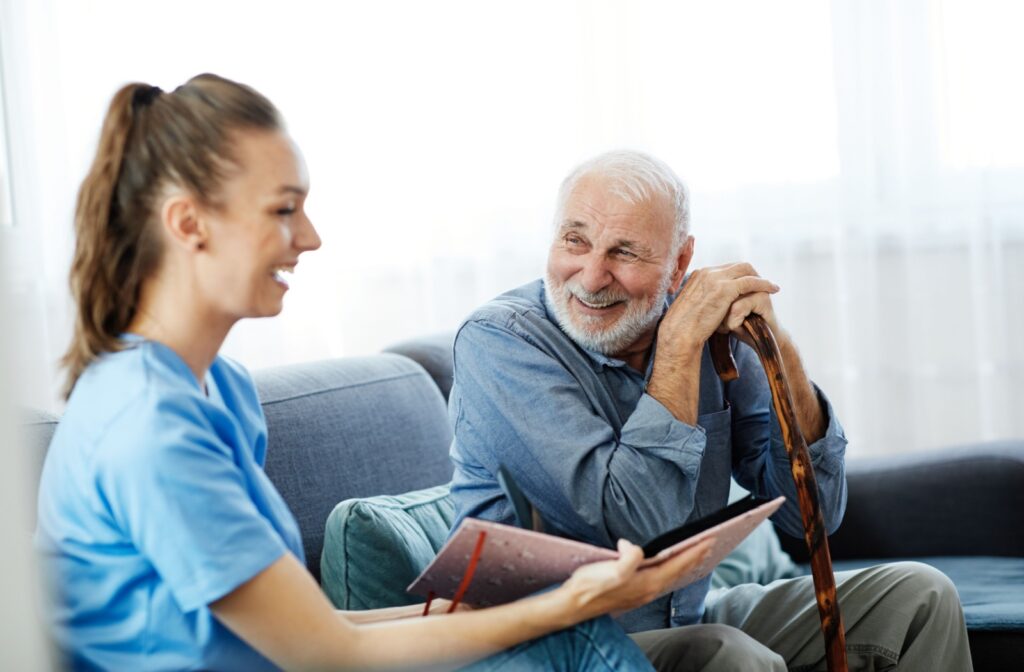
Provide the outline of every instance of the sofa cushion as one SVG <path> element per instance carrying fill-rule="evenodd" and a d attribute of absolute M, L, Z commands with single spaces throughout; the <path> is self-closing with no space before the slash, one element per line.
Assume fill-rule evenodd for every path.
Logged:
<path fill-rule="evenodd" d="M 382 496 L 344 501 L 337 505 L 327 520 L 321 564 L 321 581 L 323 590 L 338 609 L 361 610 L 417 603 L 423 600 L 406 593 L 406 588 L 432 560 L 445 541 L 454 518 L 454 506 L 449 494 L 449 487 L 445 485 L 395 496 Z"/>
<path fill-rule="evenodd" d="M 940 570 L 950 578 L 956 587 L 963 607 L 966 624 L 969 630 L 1024 632 L 1024 557 L 964 556 L 937 557 L 901 558 L 928 564 Z M 834 568 L 837 572 L 890 562 L 894 559 L 840 560 L 834 563 Z"/>
<path fill-rule="evenodd" d="M 448 483 L 453 470 L 447 453 L 452 436 L 443 399 L 428 374 L 413 361 L 392 353 L 363 357 L 354 357 L 259 370 L 254 376 L 269 429 L 266 473 L 281 493 L 300 526 L 308 570 L 319 580 L 321 552 L 326 519 L 338 501 L 381 494 L 395 494 Z"/>

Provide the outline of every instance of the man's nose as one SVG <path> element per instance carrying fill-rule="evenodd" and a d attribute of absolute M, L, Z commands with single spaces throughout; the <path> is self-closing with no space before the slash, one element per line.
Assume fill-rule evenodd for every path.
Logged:
<path fill-rule="evenodd" d="M 605 259 L 603 255 L 593 254 L 589 254 L 584 261 L 580 274 L 579 281 L 583 289 L 590 293 L 595 293 L 607 287 L 612 282 L 612 276 Z"/>

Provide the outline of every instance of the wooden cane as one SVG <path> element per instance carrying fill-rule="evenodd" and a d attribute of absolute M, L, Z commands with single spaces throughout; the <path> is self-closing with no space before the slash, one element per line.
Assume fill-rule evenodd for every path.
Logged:
<path fill-rule="evenodd" d="M 806 443 L 798 424 L 779 349 L 773 334 L 766 321 L 760 315 L 750 314 L 742 325 L 750 336 L 766 373 L 783 439 L 789 458 L 804 529 L 804 538 L 810 553 L 813 580 L 823 636 L 825 641 L 826 661 L 829 672 L 848 672 L 845 646 L 845 635 L 837 597 L 835 580 L 823 517 L 821 512 L 817 486 Z M 729 335 L 715 333 L 709 342 L 713 365 L 724 383 L 738 378 L 739 374 L 729 344 Z"/>

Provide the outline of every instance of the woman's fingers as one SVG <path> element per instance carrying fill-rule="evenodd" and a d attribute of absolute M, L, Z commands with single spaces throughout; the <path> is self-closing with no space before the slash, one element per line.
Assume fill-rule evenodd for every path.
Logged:
<path fill-rule="evenodd" d="M 642 549 L 625 539 L 619 539 L 617 545 L 620 556 L 616 562 L 624 577 L 634 573 L 644 559 Z"/>
<path fill-rule="evenodd" d="M 577 569 L 563 587 L 575 595 L 574 602 L 580 611 L 590 617 L 611 612 L 620 612 L 641 606 L 672 589 L 684 574 L 699 565 L 705 558 L 711 547 L 710 541 L 703 542 L 655 566 L 642 569 L 643 555 L 639 547 L 621 539 L 618 543 L 620 557 L 616 560 L 589 564 Z"/>
<path fill-rule="evenodd" d="M 662 563 L 665 568 L 666 573 L 673 578 L 677 578 L 686 572 L 701 564 L 710 554 L 713 547 L 713 539 L 706 539 Z"/>

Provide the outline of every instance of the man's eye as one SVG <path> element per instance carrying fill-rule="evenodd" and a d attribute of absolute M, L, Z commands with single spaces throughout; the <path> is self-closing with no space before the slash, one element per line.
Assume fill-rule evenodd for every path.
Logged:
<path fill-rule="evenodd" d="M 567 236 L 565 240 L 568 244 L 573 245 L 579 245 L 583 244 L 583 240 L 576 236 Z"/>
<path fill-rule="evenodd" d="M 294 214 L 297 209 L 293 206 L 288 206 L 279 209 L 275 212 L 279 216 L 288 216 Z"/>
<path fill-rule="evenodd" d="M 636 254 L 627 250 L 621 249 L 617 251 L 618 256 L 629 259 L 636 258 Z"/>

